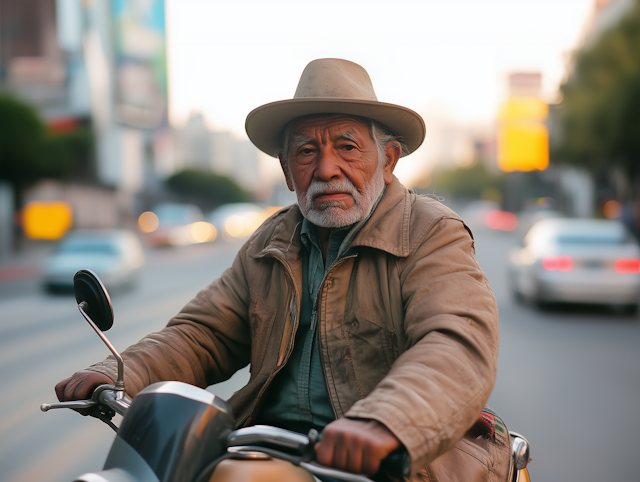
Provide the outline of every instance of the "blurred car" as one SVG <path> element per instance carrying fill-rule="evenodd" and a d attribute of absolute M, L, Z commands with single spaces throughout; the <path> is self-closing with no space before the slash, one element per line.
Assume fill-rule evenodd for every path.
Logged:
<path fill-rule="evenodd" d="M 544 219 L 559 218 L 564 218 L 565 216 L 560 212 L 550 208 L 529 208 L 518 214 L 518 224 L 516 232 L 522 239 L 536 223 Z"/>
<path fill-rule="evenodd" d="M 144 233 L 146 242 L 152 246 L 179 246 L 213 241 L 216 237 L 216 229 L 209 223 L 205 222 L 204 217 L 200 208 L 192 204 L 167 203 L 156 206 L 152 211 L 143 213 L 139 218 L 138 222 L 140 230 Z"/>
<path fill-rule="evenodd" d="M 516 297 L 537 303 L 548 302 L 571 302 L 623 305 L 635 311 L 640 300 L 640 248 L 635 240 L 620 222 L 612 220 L 554 218 L 541 220 L 534 225 L 524 238 L 523 245 L 512 250 L 509 256 L 509 278 L 512 291 Z"/>
<path fill-rule="evenodd" d="M 43 285 L 49 291 L 73 290 L 73 276 L 80 269 L 89 269 L 95 272 L 109 290 L 116 291 L 121 288 L 133 287 L 138 281 L 140 272 L 145 260 L 144 253 L 140 242 L 133 232 L 123 229 L 112 230 L 78 230 L 70 232 L 60 243 L 56 250 L 46 262 L 43 268 Z"/>
<path fill-rule="evenodd" d="M 221 206 L 214 210 L 208 217 L 208 221 L 214 225 L 218 234 L 228 241 L 230 240 L 244 238 L 251 236 L 256 229 L 264 222 L 271 213 L 258 205 L 251 203 L 230 203 Z"/>

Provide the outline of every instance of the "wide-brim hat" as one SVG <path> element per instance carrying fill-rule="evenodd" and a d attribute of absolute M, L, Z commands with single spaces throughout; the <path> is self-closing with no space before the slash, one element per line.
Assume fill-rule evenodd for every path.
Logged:
<path fill-rule="evenodd" d="M 350 61 L 339 59 L 318 59 L 309 63 L 303 71 L 293 99 L 279 101 L 266 104 L 255 109 L 248 114 L 245 125 L 247 134 L 255 146 L 270 156 L 276 157 L 282 147 L 284 126 L 296 117 L 318 114 L 343 114 L 371 118 L 386 126 L 395 136 L 401 136 L 408 149 L 408 153 L 415 151 L 423 142 L 426 132 L 425 124 L 421 116 L 412 110 L 398 105 L 379 102 L 374 91 L 369 75 L 363 67 Z"/>

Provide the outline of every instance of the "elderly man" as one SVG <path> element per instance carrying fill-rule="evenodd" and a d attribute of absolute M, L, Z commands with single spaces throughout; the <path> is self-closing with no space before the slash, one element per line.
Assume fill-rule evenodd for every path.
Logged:
<path fill-rule="evenodd" d="M 457 215 L 435 200 L 408 192 L 392 174 L 400 158 L 418 148 L 425 136 L 424 123 L 419 115 L 404 107 L 378 102 L 367 72 L 357 64 L 335 58 L 311 61 L 303 73 L 294 98 L 261 106 L 249 114 L 245 127 L 252 142 L 266 153 L 279 158 L 288 187 L 297 194 L 298 204 L 283 209 L 266 221 L 240 250 L 231 268 L 196 296 L 161 332 L 153 333 L 125 351 L 125 376 L 130 397 L 149 384 L 163 380 L 179 380 L 203 387 L 225 380 L 242 367 L 251 364 L 250 382 L 230 399 L 239 427 L 263 422 L 306 433 L 310 428 L 325 429 L 315 452 L 320 463 L 359 473 L 374 474 L 385 456 L 403 445 L 409 451 L 415 480 L 495 480 L 506 475 L 505 458 L 509 438 L 503 431 L 496 436 L 477 430 L 477 422 L 495 382 L 498 347 L 498 318 L 496 300 L 475 258 L 472 234 Z M 114 360 L 108 359 L 56 385 L 59 400 L 85 398 L 96 385 L 115 380 Z"/>

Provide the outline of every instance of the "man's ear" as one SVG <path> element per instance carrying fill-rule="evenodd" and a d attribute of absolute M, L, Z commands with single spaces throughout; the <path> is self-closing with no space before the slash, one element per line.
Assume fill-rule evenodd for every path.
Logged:
<path fill-rule="evenodd" d="M 393 172 L 398 161 L 401 155 L 402 151 L 400 144 L 396 141 L 389 141 L 385 146 L 385 153 L 387 157 L 383 169 L 383 176 L 385 184 L 389 185 L 393 180 Z"/>
<path fill-rule="evenodd" d="M 290 173 L 287 162 L 283 159 L 283 155 L 279 153 L 278 157 L 283 173 L 284 174 L 287 186 L 290 191 L 294 192 L 294 188 Z"/>

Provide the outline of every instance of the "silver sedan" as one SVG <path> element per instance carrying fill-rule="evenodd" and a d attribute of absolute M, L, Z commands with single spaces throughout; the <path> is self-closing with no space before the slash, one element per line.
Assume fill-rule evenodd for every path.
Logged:
<path fill-rule="evenodd" d="M 553 302 L 570 302 L 620 305 L 636 311 L 640 300 L 640 248 L 637 242 L 620 222 L 613 220 L 579 219 L 558 218 L 542 220 L 534 225 L 525 237 L 522 245 L 513 249 L 509 257 L 509 279 L 514 296 L 536 303 Z"/>
<path fill-rule="evenodd" d="M 57 249 L 46 262 L 43 268 L 43 285 L 48 291 L 73 290 L 73 276 L 78 269 L 90 269 L 98 275 L 109 290 L 115 291 L 119 289 L 132 287 L 137 283 L 145 258 L 141 244 L 134 233 L 125 229 L 114 229 L 110 230 L 79 230 L 69 233 L 61 242 Z"/>

